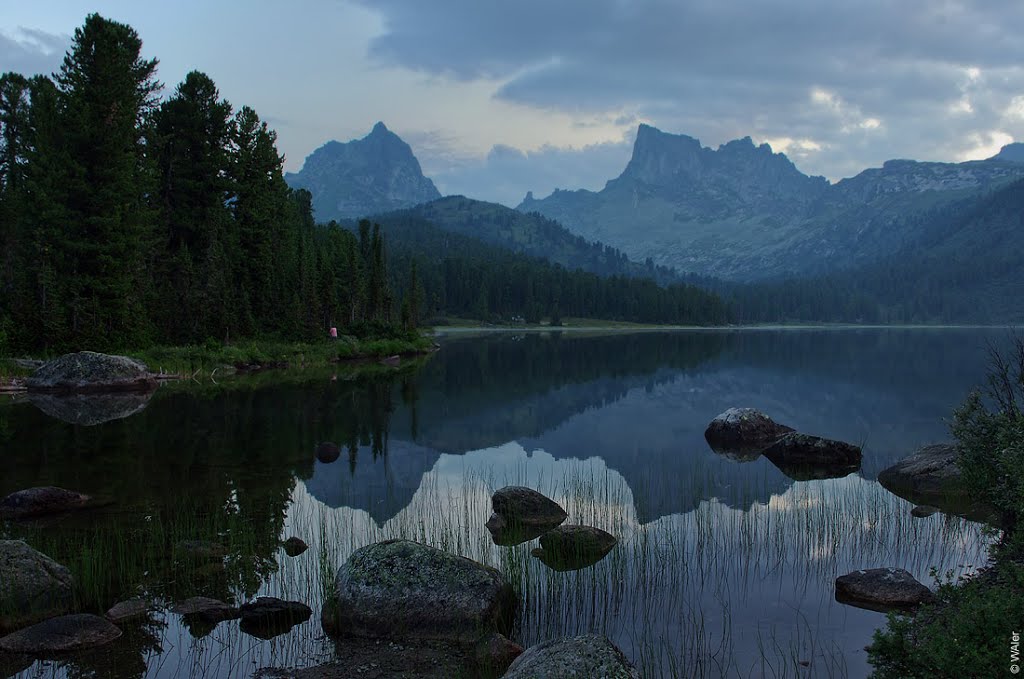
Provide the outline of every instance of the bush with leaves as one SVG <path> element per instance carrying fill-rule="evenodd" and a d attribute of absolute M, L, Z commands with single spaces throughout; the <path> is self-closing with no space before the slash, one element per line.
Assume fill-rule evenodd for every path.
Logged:
<path fill-rule="evenodd" d="M 989 504 L 996 509 L 1002 527 L 1007 534 L 1015 532 L 1024 513 L 1024 413 L 1020 410 L 1024 403 L 1024 337 L 1015 335 L 1010 352 L 1002 352 L 994 347 L 989 347 L 990 367 L 985 391 L 975 390 L 954 414 L 952 431 L 958 442 L 958 464 L 963 474 L 965 483 L 973 496 Z"/>

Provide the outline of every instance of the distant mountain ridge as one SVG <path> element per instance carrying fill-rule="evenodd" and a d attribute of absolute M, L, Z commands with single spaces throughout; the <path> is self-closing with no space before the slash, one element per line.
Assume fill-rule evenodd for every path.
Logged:
<path fill-rule="evenodd" d="M 680 282 L 678 275 L 671 269 L 633 261 L 620 251 L 597 242 L 592 243 L 580 236 L 572 233 L 559 223 L 537 214 L 525 214 L 503 205 L 476 200 L 460 196 L 448 196 L 395 213 L 375 216 L 386 223 L 394 216 L 405 214 L 421 218 L 446 231 L 459 234 L 515 252 L 547 260 L 570 270 L 580 269 L 604 276 L 616 275 L 637 278 L 651 278 L 663 284 Z"/>
<path fill-rule="evenodd" d="M 385 126 L 383 122 L 378 122 L 366 137 L 345 143 L 330 141 L 309 155 L 299 173 L 287 173 L 284 178 L 292 188 L 308 189 L 312 194 L 315 216 L 320 221 L 354 218 L 405 208 L 440 198 L 441 194 L 430 179 L 424 177 L 419 163 L 408 144 Z"/>
<path fill-rule="evenodd" d="M 640 125 L 630 161 L 620 176 L 607 182 L 602 191 L 556 191 L 542 200 L 528 194 L 517 210 L 535 212 L 558 221 L 586 239 L 601 241 L 640 261 L 650 257 L 655 263 L 698 275 L 745 281 L 795 275 L 814 275 L 873 262 L 924 236 L 929 226 L 919 217 L 935 207 L 1001 186 L 1024 175 L 1024 164 L 1014 160 L 1022 150 L 1011 144 L 993 159 L 956 164 L 894 160 L 834 184 L 801 173 L 784 154 L 774 153 L 768 145 L 755 146 L 749 137 L 724 144 L 714 151 L 691 137 L 665 133 L 647 125 Z"/>

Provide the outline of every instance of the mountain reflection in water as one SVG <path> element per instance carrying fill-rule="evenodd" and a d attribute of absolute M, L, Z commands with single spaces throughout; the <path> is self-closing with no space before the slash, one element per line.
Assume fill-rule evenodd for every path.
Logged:
<path fill-rule="evenodd" d="M 301 600 L 318 610 L 325 576 L 357 547 L 388 537 L 416 538 L 498 566 L 528 593 L 516 636 L 527 645 L 558 635 L 598 630 L 607 633 L 652 677 L 683 661 L 711 676 L 758 674 L 766 653 L 784 664 L 804 659 L 852 676 L 867 674 L 864 646 L 885 616 L 845 608 L 831 600 L 832 579 L 844 570 L 881 565 L 902 565 L 927 583 L 929 566 L 955 569 L 978 560 L 984 543 L 976 526 L 956 519 L 909 520 L 909 506 L 873 482 L 878 472 L 923 444 L 948 439 L 944 420 L 985 372 L 985 341 L 1005 339 L 1002 330 L 855 330 L 721 331 L 453 336 L 420 369 L 376 374 L 318 371 L 270 373 L 213 386 L 164 385 L 136 414 L 90 426 L 54 420 L 24 401 L 0 405 L 0 495 L 30 486 L 55 485 L 116 499 L 115 506 L 83 516 L 2 528 L 73 568 L 82 568 L 87 553 L 98 576 L 83 607 L 99 612 L 142 587 L 162 602 L 199 594 L 240 602 L 261 594 Z M 176 676 L 199 663 L 207 676 L 231 676 L 241 665 L 303 665 L 332 656 L 314 618 L 273 643 L 247 636 L 225 622 L 197 641 L 175 616 L 157 611 L 143 629 L 101 653 L 68 661 L 57 669 L 71 676 L 117 665 L 117 676 Z M 865 453 L 861 471 L 841 479 L 796 482 L 762 457 L 743 462 L 713 453 L 702 435 L 714 415 L 736 406 L 754 407 L 801 431 L 862 445 Z M 534 487 L 563 504 L 572 522 L 595 526 L 616 535 L 620 543 L 597 565 L 556 576 L 528 555 L 536 540 L 513 547 L 495 547 L 485 527 L 492 490 L 509 483 Z M 172 545 L 190 532 L 214 532 L 232 552 L 221 570 L 192 578 L 178 577 Z M 310 543 L 310 551 L 294 560 L 285 557 L 278 543 L 293 533 Z"/>

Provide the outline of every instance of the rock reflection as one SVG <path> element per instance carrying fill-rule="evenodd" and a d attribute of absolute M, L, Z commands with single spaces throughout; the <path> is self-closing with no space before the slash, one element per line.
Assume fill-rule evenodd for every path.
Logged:
<path fill-rule="evenodd" d="M 115 420 L 127 418 L 142 412 L 150 402 L 154 392 L 121 393 L 60 395 L 45 393 L 29 393 L 27 400 L 50 417 L 75 425 L 86 426 L 94 426 Z"/>

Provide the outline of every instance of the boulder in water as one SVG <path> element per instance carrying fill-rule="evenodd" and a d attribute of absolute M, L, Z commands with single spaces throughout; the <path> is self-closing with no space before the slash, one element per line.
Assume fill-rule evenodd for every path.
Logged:
<path fill-rule="evenodd" d="M 405 540 L 389 540 L 364 547 L 355 551 L 337 572 L 335 600 L 325 603 L 323 618 L 325 630 L 334 635 L 411 639 L 429 639 L 473 644 L 493 632 L 507 634 L 510 630 L 518 603 L 512 588 L 499 571 L 471 560 L 418 543 Z"/>
<path fill-rule="evenodd" d="M 594 565 L 605 557 L 617 543 L 616 538 L 605 531 L 591 526 L 573 525 L 562 525 L 540 536 L 540 547 L 533 550 L 532 555 L 538 558 L 546 565 L 556 571 L 567 571 L 578 570 Z"/>
<path fill-rule="evenodd" d="M 151 391 L 159 385 L 156 377 L 142 362 L 126 357 L 85 351 L 65 355 L 47 362 L 40 367 L 26 381 L 28 391 L 68 393 L 98 393 L 112 391 Z"/>
<path fill-rule="evenodd" d="M 560 505 L 535 490 L 519 486 L 507 486 L 496 491 L 492 496 L 492 515 L 485 524 L 492 536 L 493 541 L 498 545 L 509 546 L 521 543 L 534 538 L 566 521 L 567 514 Z"/>
<path fill-rule="evenodd" d="M 511 664 L 503 679 L 580 679 L 584 678 L 619 679 L 640 679 L 640 673 L 608 638 L 602 635 L 587 634 L 575 637 L 549 641 L 529 648 Z"/>
<path fill-rule="evenodd" d="M 798 481 L 831 478 L 841 478 L 860 469 L 862 457 L 861 449 L 854 445 L 843 442 L 791 431 L 769 446 L 761 453 L 788 476 Z"/>
<path fill-rule="evenodd" d="M 765 447 L 773 443 L 785 434 L 794 431 L 790 427 L 777 423 L 765 414 L 753 408 L 730 408 L 713 419 L 705 431 L 705 438 L 712 449 L 721 454 L 744 461 L 755 459 Z"/>
<path fill-rule="evenodd" d="M 27 654 L 44 657 L 89 649 L 104 645 L 122 636 L 122 631 L 104 618 L 89 614 L 74 614 L 49 619 L 0 638 L 0 650 L 10 653 Z"/>
<path fill-rule="evenodd" d="M 85 494 L 56 487 L 49 486 L 31 488 L 13 493 L 0 500 L 0 518 L 15 519 L 22 519 L 55 514 L 59 514 L 83 508 L 89 505 L 92 498 Z"/>
<path fill-rule="evenodd" d="M 20 540 L 0 540 L 0 632 L 12 630 L 70 611 L 73 601 L 73 579 L 69 570 Z"/>
<path fill-rule="evenodd" d="M 838 602 L 880 612 L 899 611 L 911 611 L 919 605 L 934 600 L 934 594 L 907 571 L 899 568 L 874 568 L 876 569 L 859 570 L 837 578 L 835 584 L 835 597 Z"/>

